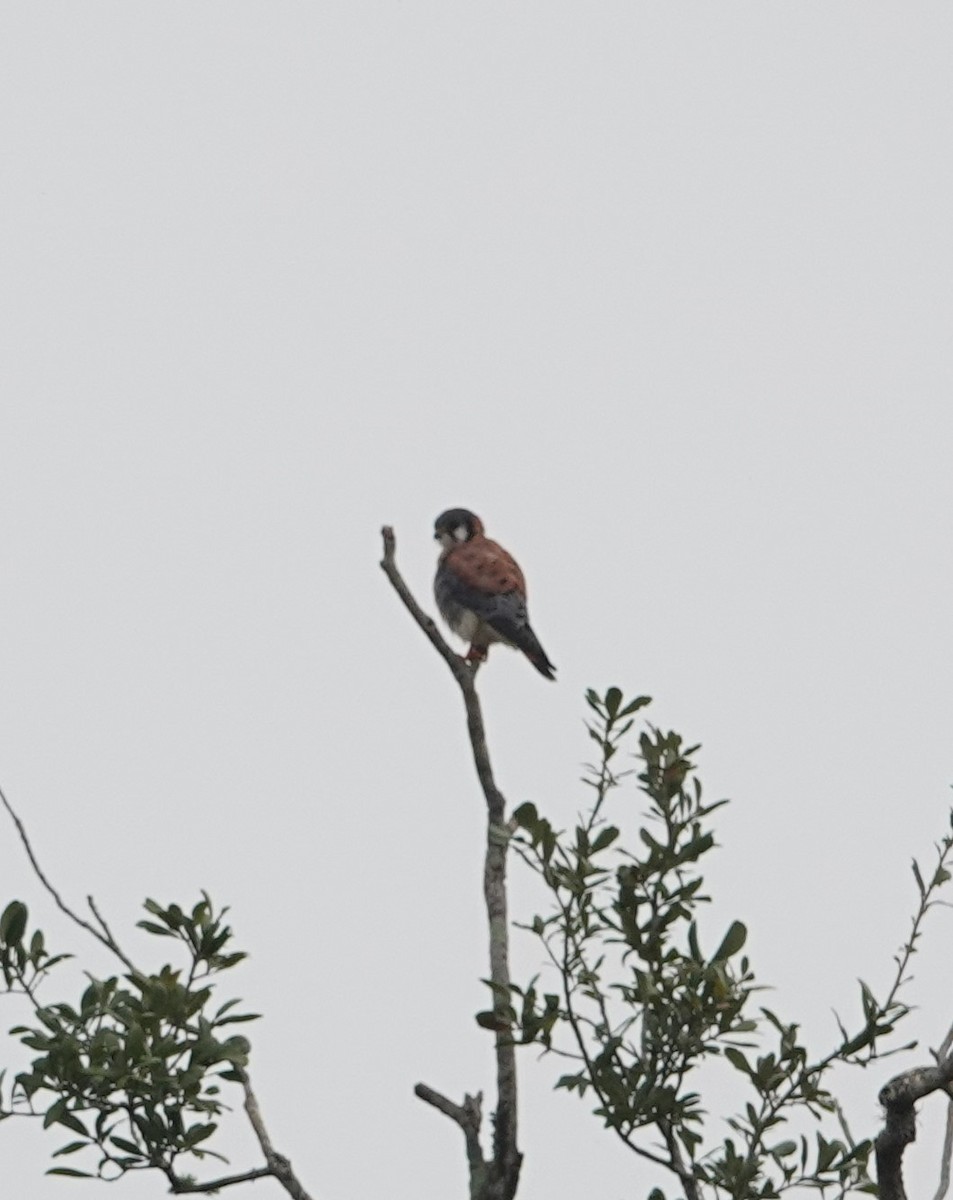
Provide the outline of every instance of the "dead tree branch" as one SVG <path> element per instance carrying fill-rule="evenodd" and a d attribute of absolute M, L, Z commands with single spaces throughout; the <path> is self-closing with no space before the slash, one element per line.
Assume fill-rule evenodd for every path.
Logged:
<path fill-rule="evenodd" d="M 505 821 L 506 800 L 494 782 L 481 708 L 475 684 L 477 668 L 453 652 L 438 630 L 434 621 L 421 609 L 397 569 L 395 558 L 395 538 L 393 528 L 384 527 L 382 569 L 410 614 L 447 665 L 461 692 L 465 707 L 468 732 L 476 771 L 487 806 L 488 823 L 484 879 L 484 895 L 489 927 L 490 977 L 493 988 L 493 1007 L 500 1015 L 499 1029 L 495 1033 L 497 1092 L 492 1158 L 486 1163 L 479 1142 L 481 1115 L 480 1097 L 468 1097 L 458 1106 L 425 1085 L 418 1084 L 414 1093 L 456 1122 L 465 1135 L 470 1176 L 470 1200 L 512 1200 L 517 1188 L 522 1157 L 517 1144 L 517 1089 L 515 1051 L 504 1014 L 509 996 L 508 928 L 506 882 L 506 860 L 508 837 Z"/>
<path fill-rule="evenodd" d="M 290 1161 L 275 1150 L 265 1127 L 256 1096 L 253 1090 L 247 1072 L 242 1071 L 242 1084 L 245 1095 L 244 1107 L 267 1163 L 268 1172 L 278 1181 L 293 1200 L 312 1200 L 293 1172 Z"/>
<path fill-rule="evenodd" d="M 486 1178 L 486 1165 L 479 1137 L 482 1119 L 482 1092 L 475 1096 L 465 1095 L 463 1105 L 457 1105 L 425 1084 L 417 1084 L 414 1090 L 417 1097 L 434 1107 L 455 1122 L 464 1134 L 471 1185 L 471 1196 L 478 1196 Z"/>
<path fill-rule="evenodd" d="M 882 1088 L 878 1097 L 885 1111 L 885 1125 L 875 1141 L 875 1146 L 880 1200 L 907 1200 L 902 1175 L 902 1158 L 907 1146 L 916 1139 L 916 1122 L 915 1103 L 935 1091 L 942 1090 L 949 1096 L 953 1075 L 953 1054 L 949 1054 L 935 1066 L 914 1068 L 895 1077 Z"/>
<path fill-rule="evenodd" d="M 173 1194 L 208 1194 L 215 1193 L 226 1187 L 257 1180 L 257 1179 L 271 1177 L 272 1172 L 266 1167 L 251 1170 L 238 1175 L 228 1176 L 205 1182 L 196 1182 L 182 1179 L 171 1172 L 167 1173 L 170 1184 L 170 1189 Z"/>

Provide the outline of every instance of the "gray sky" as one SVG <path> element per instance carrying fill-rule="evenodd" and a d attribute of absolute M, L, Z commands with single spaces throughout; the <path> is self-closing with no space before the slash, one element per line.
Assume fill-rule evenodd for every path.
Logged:
<path fill-rule="evenodd" d="M 378 572 L 380 525 L 393 522 L 407 582 L 430 605 L 433 516 L 453 504 L 473 507 L 527 570 L 534 626 L 561 673 L 555 686 L 500 648 L 481 683 L 499 780 L 512 805 L 529 798 L 565 824 L 583 801 L 583 689 L 615 684 L 656 697 L 649 717 L 700 742 L 707 794 L 734 799 L 720 817 L 710 937 L 741 916 L 771 1004 L 801 1024 L 819 1053 L 835 1043 L 832 1009 L 854 1018 L 858 975 L 883 990 L 915 898 L 908 867 L 945 829 L 953 774 L 950 616 L 951 412 L 953 12 L 946 3 L 488 4 L 164 3 L 7 4 L 0 13 L 0 121 L 3 149 L 0 386 L 0 781 L 25 818 L 46 868 L 76 905 L 92 890 L 117 928 L 133 924 L 144 896 L 190 902 L 203 887 L 231 907 L 239 945 L 253 954 L 234 987 L 259 1012 L 252 1068 L 272 1134 L 317 1200 L 464 1195 L 460 1132 L 412 1097 L 419 1079 L 454 1097 L 490 1085 L 490 1041 L 471 1021 L 486 1000 L 480 881 L 484 819 L 453 684 Z M 645 1195 L 652 1180 L 573 1099 L 549 1092 L 560 1065 L 526 1056 L 523 1066 L 524 1198 Z M 940 1041 L 949 1023 L 949 913 L 932 918 L 909 995 L 923 1049 L 847 1081 L 855 1134 L 877 1130 L 877 1088 Z M 8 1123 L 0 1128 L 4 1183 L 11 1195 L 61 1200 L 80 1185 L 40 1177 L 56 1140 Z M 64 949 L 89 950 L 49 914 L 8 831 L 0 834 L 1 895 L 26 897 Z M 941 1104 L 926 1105 L 911 1180 L 933 1185 Z M 532 915 L 535 892 L 518 874 L 510 897 L 515 916 Z M 535 946 L 516 939 L 514 973 L 526 977 L 540 965 Z M 121 1185 L 129 1197 L 164 1195 L 158 1176 Z M 255 1161 L 244 1131 L 228 1142 L 237 1168 Z"/>

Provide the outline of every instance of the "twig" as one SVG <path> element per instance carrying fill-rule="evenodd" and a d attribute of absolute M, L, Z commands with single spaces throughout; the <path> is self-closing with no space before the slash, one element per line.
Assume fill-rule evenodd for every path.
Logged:
<path fill-rule="evenodd" d="M 563 950 L 561 958 L 555 954 L 549 941 L 544 942 L 545 949 L 561 978 L 567 1019 L 578 1049 L 577 1061 L 581 1060 L 585 1065 L 587 1077 L 604 1111 L 608 1114 L 612 1104 L 602 1087 L 582 1031 L 584 1023 L 595 1028 L 595 1022 L 589 1021 L 575 1010 L 572 991 L 573 961 L 579 961 L 584 972 L 588 968 L 584 955 L 575 938 L 570 936 L 569 929 L 571 919 L 569 905 L 563 905 Z M 637 1155 L 660 1166 L 669 1167 L 679 1174 L 679 1170 L 668 1160 L 644 1148 L 633 1140 L 634 1129 L 630 1127 L 627 1131 L 620 1123 L 613 1123 L 613 1128 L 624 1144 Z M 611 1023 L 604 1000 L 601 995 L 598 1002 L 601 1022 L 608 1035 Z M 697 1191 L 689 1192 L 689 1184 L 695 1184 L 689 1171 L 680 1176 L 691 1200 L 698 1200 Z M 616 1050 L 611 1054 L 617 1065 L 620 1059 Z"/>
<path fill-rule="evenodd" d="M 485 1162 L 479 1138 L 482 1119 L 482 1092 L 475 1096 L 465 1095 L 463 1105 L 457 1105 L 435 1090 L 424 1084 L 417 1084 L 414 1089 L 415 1095 L 447 1116 L 459 1126 L 465 1137 L 468 1164 L 470 1169 L 471 1179 L 482 1179 L 485 1174 Z"/>
<path fill-rule="evenodd" d="M 953 1025 L 951 1025 L 939 1049 L 934 1055 L 938 1062 L 946 1058 L 953 1049 Z"/>
<path fill-rule="evenodd" d="M 381 530 L 384 549 L 384 555 L 380 565 L 403 603 L 416 623 L 423 631 L 446 663 L 459 684 L 463 686 L 465 678 L 475 671 L 476 664 L 471 666 L 452 650 L 440 633 L 434 621 L 421 608 L 405 583 L 396 566 L 395 557 L 396 542 L 393 527 L 385 526 Z"/>
<path fill-rule="evenodd" d="M 85 921 L 65 903 L 59 893 L 46 876 L 40 866 L 22 822 L 0 788 L 0 799 L 16 827 L 21 841 L 36 875 L 59 909 L 76 924 L 88 932 L 122 961 L 130 972 L 135 972 L 135 967 L 116 942 L 90 900 L 90 905 L 102 927 L 102 931 Z"/>
<path fill-rule="evenodd" d="M 253 1090 L 247 1072 L 241 1071 L 241 1080 L 245 1096 L 245 1109 L 267 1163 L 267 1174 L 274 1176 L 294 1200 L 312 1200 L 293 1172 L 290 1161 L 275 1150 L 265 1127 L 256 1096 Z"/>
<path fill-rule="evenodd" d="M 241 1183 L 254 1181 L 261 1178 L 271 1177 L 272 1171 L 267 1167 L 250 1170 L 240 1175 L 228 1176 L 205 1182 L 192 1182 L 181 1179 L 173 1173 L 168 1173 L 171 1190 L 174 1194 L 201 1193 L 209 1193 L 216 1192 L 228 1186 Z"/>
<path fill-rule="evenodd" d="M 470 1171 L 470 1193 L 474 1200 L 512 1200 L 517 1188 L 522 1158 L 517 1141 L 517 1088 L 515 1051 L 505 1014 L 509 996 L 508 931 L 506 884 L 506 857 L 509 839 L 505 816 L 506 800 L 494 782 L 481 707 L 475 685 L 477 664 L 470 665 L 450 648 L 433 620 L 421 609 L 398 571 L 395 560 L 395 536 L 392 527 L 382 528 L 383 551 L 382 569 L 409 613 L 447 665 L 459 687 L 465 704 L 468 733 L 475 766 L 487 807 L 488 823 L 484 878 L 484 895 L 488 919 L 490 946 L 490 970 L 494 1010 L 502 1017 L 495 1038 L 497 1092 L 492 1159 L 487 1168 L 481 1151 L 477 1160 L 471 1144 L 470 1124 L 461 1124 L 462 1109 L 425 1085 L 417 1085 L 416 1094 L 455 1120 L 465 1133 Z M 471 1138 L 477 1138 L 478 1123 Z"/>

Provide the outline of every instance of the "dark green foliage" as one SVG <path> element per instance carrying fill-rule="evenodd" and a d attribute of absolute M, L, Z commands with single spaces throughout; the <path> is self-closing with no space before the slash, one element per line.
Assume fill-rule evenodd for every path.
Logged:
<path fill-rule="evenodd" d="M 633 733 L 633 716 L 650 702 L 645 696 L 627 703 L 618 688 L 610 688 L 602 698 L 590 690 L 586 699 L 594 716 L 587 727 L 601 754 L 584 781 L 594 790 L 593 804 L 572 831 L 556 831 L 531 803 L 517 808 L 514 847 L 542 880 L 549 894 L 550 909 L 525 926 L 541 941 L 554 968 L 558 990 L 539 996 L 535 980 L 525 989 L 510 989 L 521 1005 L 508 1007 L 514 1041 L 539 1044 L 575 1061 L 575 1069 L 559 1077 L 556 1086 L 593 1101 L 595 1115 L 636 1153 L 674 1172 L 683 1193 L 694 1200 L 706 1189 L 741 1200 L 775 1196 L 792 1187 L 874 1190 L 866 1169 L 871 1143 L 852 1143 L 826 1082 L 835 1063 L 865 1064 L 883 1052 L 881 1044 L 908 1011 L 896 995 L 933 890 L 946 881 L 953 836 L 940 843 L 938 867 L 928 885 L 916 870 L 921 906 L 893 988 L 882 1002 L 861 984 L 862 1021 L 853 1034 L 841 1027 L 841 1042 L 827 1055 L 813 1058 L 798 1037 L 798 1027 L 754 1003 L 758 986 L 744 949 L 747 928 L 739 921 L 731 922 L 712 953 L 703 949 L 697 923 L 698 907 L 708 899 L 703 893 L 702 860 L 716 845 L 709 819 L 724 801 L 706 804 L 693 767 L 696 748 L 651 726 L 638 734 L 635 771 L 616 771 L 617 754 Z M 632 845 L 603 815 L 607 800 L 627 775 L 636 773 L 647 817 Z M 702 1099 L 726 1091 L 720 1066 L 739 1075 L 751 1096 L 732 1114 Z M 810 1118 L 810 1138 L 802 1133 L 804 1113 Z"/>
<path fill-rule="evenodd" d="M 50 1174 L 115 1178 L 130 1170 L 160 1168 L 172 1180 L 179 1155 L 221 1158 L 206 1146 L 225 1107 L 220 1097 L 220 1081 L 241 1082 L 250 1044 L 226 1027 L 254 1019 L 255 1014 L 234 1012 L 238 1000 L 213 1005 L 214 977 L 246 957 L 228 949 L 231 931 L 205 894 L 189 913 L 174 904 L 166 908 L 149 899 L 144 906 L 153 919 L 140 921 L 140 926 L 156 936 L 173 938 L 182 943 L 184 966 L 165 965 L 154 975 L 133 971 L 120 978 L 92 979 L 75 1005 L 63 1002 L 40 1004 L 37 985 L 62 956 L 47 957 L 39 930 L 25 943 L 28 915 L 25 905 L 15 900 L 0 917 L 0 963 L 7 989 L 25 993 L 33 1007 L 35 1024 L 11 1030 L 35 1055 L 29 1069 L 15 1076 L 10 1102 L 1 1115 L 42 1114 L 44 1127 L 60 1125 L 74 1136 L 53 1153 L 59 1159 L 91 1148 L 99 1153 L 94 1170 L 54 1167 Z"/>

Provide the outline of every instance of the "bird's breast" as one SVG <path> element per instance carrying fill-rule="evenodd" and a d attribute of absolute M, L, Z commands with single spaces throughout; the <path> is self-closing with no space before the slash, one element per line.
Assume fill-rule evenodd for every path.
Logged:
<path fill-rule="evenodd" d="M 437 572 L 434 584 L 434 592 L 437 605 L 442 617 L 453 632 L 465 640 L 473 642 L 481 634 L 485 635 L 490 632 L 482 619 L 463 603 L 459 596 L 460 587 L 450 570 L 442 565 Z"/>

